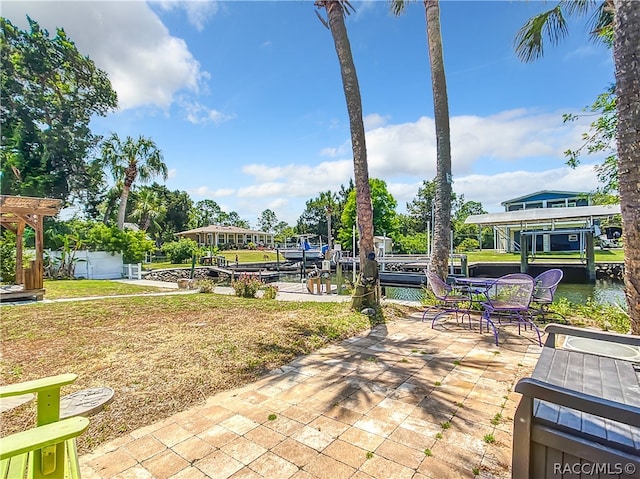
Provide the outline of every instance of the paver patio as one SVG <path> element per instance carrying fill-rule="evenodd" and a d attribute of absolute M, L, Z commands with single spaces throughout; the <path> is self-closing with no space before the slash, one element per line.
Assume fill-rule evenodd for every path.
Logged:
<path fill-rule="evenodd" d="M 467 331 L 452 320 L 433 329 L 417 313 L 405 319 L 378 326 L 368 332 L 300 358 L 249 385 L 210 397 L 201 405 L 120 437 L 81 457 L 82 478 L 157 478 L 161 479 L 242 478 L 410 479 L 470 477 L 510 478 L 512 419 L 519 396 L 511 390 L 519 378 L 530 374 L 541 351 L 532 335 L 504 333 L 497 348 L 492 334 Z"/>

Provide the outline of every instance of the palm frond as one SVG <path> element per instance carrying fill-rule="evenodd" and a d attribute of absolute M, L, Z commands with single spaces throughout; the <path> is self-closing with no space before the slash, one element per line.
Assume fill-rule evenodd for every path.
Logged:
<path fill-rule="evenodd" d="M 557 6 L 561 8 L 569 15 L 584 16 L 594 9 L 597 5 L 598 1 L 594 0 L 560 0 Z"/>
<path fill-rule="evenodd" d="M 343 8 L 344 13 L 347 15 L 352 14 L 350 13 L 355 13 L 355 9 L 348 0 L 339 0 Z"/>
<path fill-rule="evenodd" d="M 392 13 L 396 16 L 402 15 L 406 10 L 406 8 L 408 1 L 406 0 L 392 0 L 391 2 L 390 9 Z"/>
<path fill-rule="evenodd" d="M 329 29 L 329 25 L 327 21 L 323 18 L 317 10 L 315 10 L 315 12 L 317 16 L 324 26 L 328 29 Z"/>
<path fill-rule="evenodd" d="M 568 30 L 566 21 L 563 14 L 561 3 L 552 9 L 537 15 L 529 19 L 526 23 L 518 32 L 514 41 L 516 54 L 523 62 L 529 62 L 540 58 L 543 54 L 545 37 L 554 45 L 566 37 Z"/>
<path fill-rule="evenodd" d="M 611 0 L 605 0 L 594 11 L 589 21 L 590 32 L 594 40 L 603 40 L 602 33 L 606 30 L 612 30 L 614 22 L 614 10 Z"/>

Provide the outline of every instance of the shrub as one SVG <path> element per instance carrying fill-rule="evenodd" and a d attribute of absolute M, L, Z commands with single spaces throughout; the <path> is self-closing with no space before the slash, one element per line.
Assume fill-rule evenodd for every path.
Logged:
<path fill-rule="evenodd" d="M 240 297 L 249 298 L 255 298 L 257 292 L 263 285 L 261 280 L 253 276 L 243 274 L 239 276 L 238 280 L 232 280 L 231 285 L 235 292 L 236 296 Z"/>
<path fill-rule="evenodd" d="M 16 278 L 15 276 L 16 270 L 16 238 L 15 234 L 7 230 L 6 229 L 0 237 L 0 279 L 2 283 L 14 283 Z"/>
<path fill-rule="evenodd" d="M 271 299 L 271 300 L 275 299 L 278 291 L 278 286 L 269 284 L 262 287 L 263 293 L 263 299 Z"/>
<path fill-rule="evenodd" d="M 216 282 L 211 279 L 202 279 L 198 281 L 199 292 L 202 293 L 213 293 L 215 289 L 216 285 Z"/>
<path fill-rule="evenodd" d="M 163 253 L 167 255 L 172 264 L 179 264 L 191 259 L 198 249 L 196 242 L 187 238 L 182 238 L 178 241 L 164 244 L 162 248 Z"/>
<path fill-rule="evenodd" d="M 474 251 L 478 249 L 479 247 L 479 243 L 477 239 L 473 238 L 465 238 L 465 239 L 461 241 L 459 245 L 456 248 L 457 252 L 461 252 Z"/>

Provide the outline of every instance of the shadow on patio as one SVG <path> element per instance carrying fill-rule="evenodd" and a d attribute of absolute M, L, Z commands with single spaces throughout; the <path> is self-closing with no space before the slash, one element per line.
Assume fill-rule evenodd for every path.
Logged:
<path fill-rule="evenodd" d="M 374 326 L 369 332 L 302 357 L 247 386 L 213 396 L 202 406 L 195 407 L 105 444 L 81 458 L 84 478 L 137 477 L 190 478 L 310 478 L 377 478 L 510 477 L 512 421 L 519 396 L 511 392 L 516 380 L 531 373 L 540 349 L 527 335 L 519 336 L 508 330 L 502 334 L 500 347 L 495 346 L 492 335 L 462 328 L 453 321 L 441 323 L 435 329 L 420 321 L 420 312 L 405 319 Z M 264 343 L 264 349 L 275 347 Z"/>

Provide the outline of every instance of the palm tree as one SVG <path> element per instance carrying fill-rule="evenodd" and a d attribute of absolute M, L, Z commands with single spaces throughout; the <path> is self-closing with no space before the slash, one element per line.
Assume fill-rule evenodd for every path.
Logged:
<path fill-rule="evenodd" d="M 525 61 L 535 60 L 543 54 L 543 36 L 545 35 L 555 44 L 567 34 L 563 11 L 569 14 L 584 14 L 595 9 L 593 33 L 599 33 L 601 29 L 614 27 L 614 56 L 616 71 L 616 88 L 618 121 L 617 128 L 618 174 L 619 193 L 623 224 L 623 236 L 625 260 L 625 291 L 632 331 L 636 334 L 640 334 L 640 218 L 637 213 L 640 202 L 638 152 L 640 121 L 639 100 L 640 96 L 638 59 L 640 46 L 640 3 L 632 0 L 606 0 L 602 2 L 591 0 L 561 0 L 554 9 L 535 16 L 522 27 L 516 38 L 516 54 Z"/>
<path fill-rule="evenodd" d="M 324 0 L 316 0 L 315 6 L 326 10 L 328 22 L 324 20 L 316 11 L 320 19 L 331 31 L 339 61 L 350 125 L 356 195 L 356 207 L 359 231 L 359 246 L 360 262 L 363 271 L 367 266 L 368 255 L 374 252 L 373 235 L 373 213 L 370 190 L 364 125 L 362 111 L 362 104 L 358 80 L 345 24 L 345 16 L 354 10 L 347 0 L 328 1 Z"/>
<path fill-rule="evenodd" d="M 433 245 L 429 265 L 429 269 L 442 278 L 447 277 L 447 266 L 451 242 L 451 208 L 452 186 L 450 133 L 448 100 L 443 55 L 439 5 L 438 0 L 424 0 L 426 27 L 434 104 L 434 112 L 437 146 L 436 186 Z M 393 0 L 391 6 L 393 14 L 400 15 L 405 9 L 407 2 L 402 0 Z"/>
<path fill-rule="evenodd" d="M 130 214 L 131 218 L 138 222 L 140 228 L 144 231 L 148 231 L 152 225 L 156 231 L 159 227 L 157 220 L 160 217 L 166 212 L 166 208 L 161 204 L 161 200 L 156 192 L 150 188 L 146 187 L 137 192 L 133 209 Z"/>
<path fill-rule="evenodd" d="M 529 19 L 517 34 L 514 42 L 516 53 L 521 60 L 527 62 L 537 60 L 543 56 L 545 36 L 554 46 L 568 35 L 568 29 L 566 15 L 576 15 L 580 16 L 592 13 L 590 24 L 591 35 L 595 39 L 600 39 L 600 33 L 603 29 L 612 27 L 613 21 L 613 0 L 602 1 L 588 0 L 560 0 L 556 6 Z"/>
<path fill-rule="evenodd" d="M 123 229 L 128 198 L 132 186 L 137 179 L 143 184 L 160 175 L 165 181 L 168 175 L 168 171 L 161 152 L 153 140 L 140 136 L 136 141 L 128 135 L 123 143 L 115 132 L 101 144 L 101 160 L 104 166 L 108 167 L 116 181 L 122 181 L 122 188 L 118 212 L 117 224 L 119 229 Z"/>
<path fill-rule="evenodd" d="M 619 184 L 620 201 L 623 224 L 623 236 L 625 259 L 625 292 L 633 334 L 640 334 L 640 215 L 638 214 L 640 202 L 640 66 L 640 2 L 629 0 L 615 0 L 615 32 L 614 53 L 618 117 L 617 138 Z"/>

